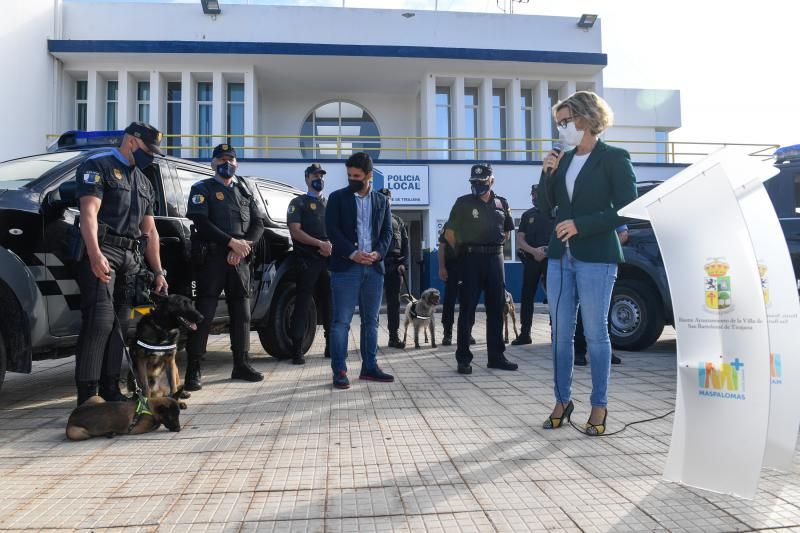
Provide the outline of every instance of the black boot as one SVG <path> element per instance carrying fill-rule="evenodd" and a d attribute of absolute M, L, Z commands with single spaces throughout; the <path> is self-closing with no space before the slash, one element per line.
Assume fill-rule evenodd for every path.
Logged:
<path fill-rule="evenodd" d="M 532 340 L 529 332 L 524 331 L 515 339 L 510 343 L 515 346 L 523 345 L 532 344 Z"/>
<path fill-rule="evenodd" d="M 201 371 L 200 356 L 196 356 L 191 354 L 187 354 L 187 365 L 183 388 L 187 391 L 196 391 L 202 389 L 202 380 Z"/>
<path fill-rule="evenodd" d="M 119 387 L 119 376 L 102 376 L 99 385 L 99 394 L 105 401 L 109 402 L 128 401 L 130 398 L 122 394 Z"/>
<path fill-rule="evenodd" d="M 77 382 L 77 405 L 79 406 L 91 397 L 98 395 L 98 382 L 94 381 L 95 382 Z"/>
<path fill-rule="evenodd" d="M 443 336 L 441 343 L 441 345 L 445 346 L 449 346 L 452 345 L 452 326 L 450 327 L 444 327 Z"/>
<path fill-rule="evenodd" d="M 306 363 L 302 350 L 302 340 L 297 340 L 293 342 L 292 355 L 293 353 L 292 360 L 292 364 L 298 365 L 302 365 Z"/>
<path fill-rule="evenodd" d="M 233 352 L 233 357 L 234 361 L 231 379 L 237 379 L 246 381 L 255 382 L 263 380 L 264 378 L 263 374 L 257 371 L 250 365 L 248 352 Z"/>
<path fill-rule="evenodd" d="M 575 355 L 574 364 L 576 366 L 587 366 L 588 363 L 586 358 L 586 354 L 585 352 L 581 353 L 576 351 Z"/>
<path fill-rule="evenodd" d="M 388 343 L 388 347 L 401 349 L 405 348 L 405 343 L 401 342 L 397 333 L 395 333 L 390 335 L 390 338 Z"/>

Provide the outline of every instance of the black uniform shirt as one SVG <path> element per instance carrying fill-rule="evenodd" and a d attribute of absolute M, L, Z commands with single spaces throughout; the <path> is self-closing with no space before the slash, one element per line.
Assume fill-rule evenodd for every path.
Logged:
<path fill-rule="evenodd" d="M 220 238 L 218 243 L 224 245 L 230 237 L 240 239 L 244 237 L 256 219 L 264 219 L 264 214 L 243 178 L 236 176 L 229 187 L 213 177 L 195 183 L 192 187 L 190 193 L 187 212 L 187 217 L 194 220 L 193 217 L 204 216 L 225 235 Z M 200 235 L 204 240 L 214 240 L 211 236 Z"/>
<path fill-rule="evenodd" d="M 554 230 L 554 219 L 546 214 L 540 211 L 536 206 L 523 213 L 517 231 L 525 234 L 525 242 L 532 247 L 539 247 L 547 245 Z"/>
<path fill-rule="evenodd" d="M 457 199 L 452 209 L 446 226 L 454 232 L 459 245 L 491 246 L 504 244 L 505 232 L 514 230 L 514 223 L 506 199 L 496 195 L 492 191 L 488 203 L 473 194 L 463 195 Z"/>
<path fill-rule="evenodd" d="M 399 216 L 392 214 L 392 239 L 386 257 L 384 261 L 392 265 L 401 264 L 408 266 L 409 258 L 409 244 L 407 228 L 402 220 Z"/>
<path fill-rule="evenodd" d="M 79 166 L 76 173 L 77 187 L 77 197 L 94 196 L 102 200 L 97 216 L 98 222 L 107 225 L 114 235 L 135 239 L 141 236 L 140 225 L 144 216 L 154 214 L 153 207 L 155 200 L 154 191 L 147 177 L 136 167 L 129 164 L 127 160 L 117 149 L 115 148 L 90 156 Z"/>
<path fill-rule="evenodd" d="M 445 260 L 449 261 L 457 258 L 456 252 L 449 244 L 445 236 L 448 227 L 447 223 L 445 223 L 439 236 L 439 250 L 444 250 L 445 256 Z"/>
<path fill-rule="evenodd" d="M 310 236 L 326 242 L 328 238 L 325 226 L 325 218 L 326 200 L 322 198 L 313 197 L 307 194 L 294 198 L 289 204 L 287 212 L 287 224 L 299 223 L 302 230 Z M 317 247 L 298 242 L 294 242 L 295 249 L 305 251 L 317 256 L 319 256 Z"/>

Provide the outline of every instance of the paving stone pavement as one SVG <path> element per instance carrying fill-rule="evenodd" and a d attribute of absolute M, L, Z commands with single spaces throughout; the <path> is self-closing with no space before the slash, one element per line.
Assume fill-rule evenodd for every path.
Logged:
<path fill-rule="evenodd" d="M 702 531 L 800 530 L 800 465 L 787 475 L 764 471 L 757 499 L 747 501 L 663 482 L 661 476 L 670 440 L 672 417 L 631 427 L 619 436 L 592 439 L 568 428 L 548 432 L 540 428 L 553 404 L 547 320 L 537 305 L 533 346 L 509 347 L 506 355 L 521 366 L 519 372 L 487 371 L 483 314 L 477 317 L 474 374 L 465 377 L 456 373 L 452 347 L 398 350 L 381 348 L 379 364 L 398 378 L 393 385 L 358 381 L 360 361 L 356 351 L 357 322 L 351 331 L 349 364 L 353 387 L 345 392 L 331 388 L 329 360 L 322 358 L 322 335 L 302 367 L 265 356 L 254 333 L 252 341 L 255 365 L 267 375 L 265 381 L 255 384 L 231 381 L 228 337 L 214 336 L 204 366 L 204 390 L 193 393 L 178 434 L 163 429 L 143 436 L 70 442 L 63 436 L 66 419 L 73 406 L 73 358 L 35 363 L 33 375 L 9 374 L 0 397 L 0 530 L 187 531 L 432 531 Z M 675 391 L 675 333 L 669 327 L 658 343 L 645 353 L 620 353 L 624 364 L 612 368 L 608 431 L 620 430 L 624 423 L 665 414 L 673 407 Z M 576 421 L 588 418 L 589 368 L 575 370 Z M 380 346 L 385 346 L 389 335 L 381 330 Z"/>

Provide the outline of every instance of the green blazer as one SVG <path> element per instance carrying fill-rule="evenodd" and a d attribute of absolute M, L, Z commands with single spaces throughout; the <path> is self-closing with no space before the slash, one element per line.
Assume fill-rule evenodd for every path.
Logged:
<path fill-rule="evenodd" d="M 577 177 L 571 202 L 566 189 L 566 172 L 575 154 L 574 149 L 566 153 L 552 177 L 542 173 L 537 197 L 540 210 L 547 212 L 557 207 L 555 215 L 556 224 L 569 219 L 573 220 L 579 233 L 570 240 L 570 252 L 576 259 L 587 262 L 624 263 L 621 246 L 615 229 L 625 223 L 625 219 L 617 215 L 617 211 L 632 201 L 637 197 L 636 181 L 628 152 L 598 141 Z M 560 259 L 566 246 L 553 234 L 549 240 L 548 258 Z"/>

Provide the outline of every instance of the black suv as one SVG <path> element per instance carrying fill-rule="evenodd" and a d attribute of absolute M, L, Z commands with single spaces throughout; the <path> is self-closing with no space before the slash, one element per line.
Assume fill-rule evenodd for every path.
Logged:
<path fill-rule="evenodd" d="M 106 147 L 80 146 L 74 134 L 64 135 L 55 151 L 0 163 L 0 310 L 0 387 L 7 371 L 30 372 L 33 360 L 55 358 L 73 354 L 81 321 L 79 291 L 68 256 L 67 231 L 78 213 L 74 196 L 75 171 L 86 158 L 118 143 L 120 135 L 93 139 Z M 290 357 L 288 327 L 294 305 L 295 278 L 286 215 L 288 203 L 302 192 L 281 182 L 249 176 L 249 182 L 268 215 L 262 240 L 254 246 L 253 274 L 252 323 L 266 352 L 280 359 Z M 214 175 L 209 166 L 168 156 L 158 158 L 144 171 L 156 191 L 155 219 L 161 242 L 161 256 L 171 291 L 193 297 L 194 287 L 190 264 L 190 221 L 185 216 L 190 186 L 196 182 Z M 318 312 L 315 306 L 310 306 L 304 342 L 304 351 L 309 348 L 315 336 Z M 224 299 L 220 299 L 212 331 L 225 332 L 229 323 Z"/>
<path fill-rule="evenodd" d="M 665 325 L 675 325 L 666 272 L 655 235 L 648 221 L 636 221 L 629 224 L 629 239 L 624 248 L 625 262 L 619 266 L 618 277 L 613 291 L 609 317 L 609 326 L 611 341 L 614 347 L 621 350 L 636 351 L 648 348 L 660 337 Z M 790 252 L 796 279 L 800 280 L 800 219 L 797 214 L 796 207 L 800 201 L 800 160 L 783 160 L 779 159 L 780 174 L 764 183 L 778 215 Z M 661 182 L 652 181 L 638 183 L 638 192 L 640 196 L 657 187 Z M 687 231 L 691 231 L 691 221 L 687 219 Z"/>

